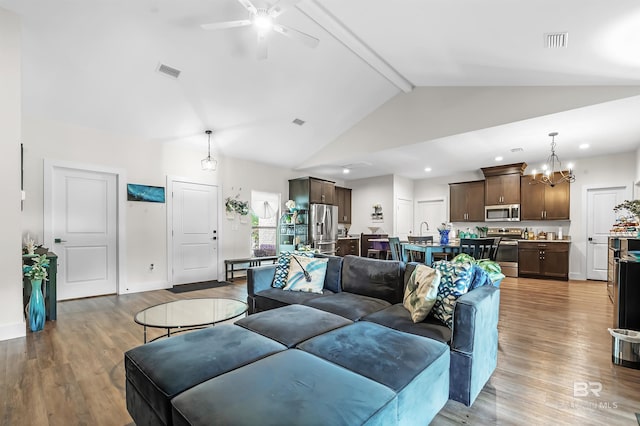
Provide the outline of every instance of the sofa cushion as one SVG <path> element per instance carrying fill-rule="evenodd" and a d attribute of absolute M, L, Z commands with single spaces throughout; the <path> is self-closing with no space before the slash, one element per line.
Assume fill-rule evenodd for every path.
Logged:
<path fill-rule="evenodd" d="M 224 324 L 156 341 L 131 349 L 125 353 L 125 367 L 127 379 L 147 401 L 149 405 L 160 419 L 166 424 L 171 424 L 171 411 L 170 400 L 179 393 L 209 379 L 269 355 L 286 349 L 286 347 L 261 335 L 231 324 Z M 132 417 L 138 422 L 136 415 L 132 412 Z"/>
<path fill-rule="evenodd" d="M 330 290 L 324 289 L 322 294 L 306 292 L 300 292 L 284 291 L 280 289 L 271 288 L 258 293 L 254 296 L 255 306 L 255 310 L 258 312 L 281 307 L 293 304 L 301 304 L 311 299 L 328 296 L 333 294 Z"/>
<path fill-rule="evenodd" d="M 292 254 L 286 284 L 283 290 L 292 291 L 302 291 L 322 294 L 327 267 L 328 259 L 312 258 L 300 256 Z"/>
<path fill-rule="evenodd" d="M 431 420 L 445 404 L 449 397 L 449 369 L 450 357 L 449 348 L 446 344 L 430 339 L 401 332 L 371 322 L 359 322 L 315 337 L 300 344 L 298 348 L 325 359 L 371 379 L 388 387 L 398 393 L 398 404 L 399 424 L 428 424 Z"/>
<path fill-rule="evenodd" d="M 367 315 L 390 306 L 390 303 L 383 300 L 346 292 L 341 292 L 334 294 L 312 299 L 303 302 L 303 304 L 325 311 L 333 313 L 349 319 L 355 321 Z"/>
<path fill-rule="evenodd" d="M 436 319 L 432 316 L 428 316 L 424 321 L 418 323 L 414 323 L 409 312 L 402 304 L 396 304 L 382 310 L 363 317 L 362 320 L 372 322 L 386 326 L 393 329 L 405 332 L 430 338 L 441 342 L 450 343 L 452 335 L 452 330 L 440 321 Z"/>
<path fill-rule="evenodd" d="M 440 273 L 437 271 L 425 265 L 419 265 L 413 271 L 405 289 L 403 304 L 406 309 L 410 312 L 413 322 L 416 323 L 423 321 L 427 316 L 435 303 L 438 291 L 440 280 Z"/>
<path fill-rule="evenodd" d="M 328 259 L 327 269 L 325 279 L 324 289 L 328 290 L 334 293 L 337 293 L 341 291 L 341 278 L 342 272 L 343 258 L 339 256 L 333 256 L 316 253 L 314 257 L 320 258 L 324 258 Z"/>
<path fill-rule="evenodd" d="M 288 275 L 290 264 L 292 252 L 281 252 L 277 261 L 275 272 L 272 284 L 272 287 L 281 289 L 285 287 Z M 308 257 L 314 257 L 312 252 L 297 252 L 293 252 L 293 253 L 298 255 Z"/>
<path fill-rule="evenodd" d="M 305 352 L 295 349 L 290 350 L 268 357 L 203 383 L 179 395 L 172 401 L 174 424 L 195 426 L 216 424 L 225 425 L 323 425 L 389 425 L 397 423 L 397 400 L 392 390 L 374 381 Z"/>
<path fill-rule="evenodd" d="M 280 308 L 258 313 L 244 318 L 234 323 L 237 325 L 275 340 L 290 348 L 305 340 L 331 330 L 353 323 L 344 317 L 303 305 L 291 305 Z"/>
<path fill-rule="evenodd" d="M 399 261 L 391 261 L 360 257 L 351 255 L 344 256 L 342 275 L 342 290 L 361 295 L 384 300 L 392 304 L 401 302 L 403 298 L 404 288 L 404 263 Z"/>
<path fill-rule="evenodd" d="M 434 263 L 433 268 L 440 272 L 441 278 L 436 301 L 431 312 L 434 317 L 444 323 L 450 328 L 453 326 L 453 314 L 456 302 L 459 297 L 468 292 L 473 278 L 473 264 L 466 262 L 460 263 L 445 261 L 439 261 Z"/>

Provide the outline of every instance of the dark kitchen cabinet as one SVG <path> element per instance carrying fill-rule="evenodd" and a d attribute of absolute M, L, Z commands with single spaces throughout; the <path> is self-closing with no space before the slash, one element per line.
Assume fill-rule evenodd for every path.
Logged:
<path fill-rule="evenodd" d="M 514 204 L 520 204 L 521 195 L 520 192 L 520 174 L 505 174 L 507 175 L 490 176 L 485 178 L 485 205 Z"/>
<path fill-rule="evenodd" d="M 339 238 L 337 242 L 336 249 L 336 255 L 341 256 L 352 255 L 359 256 L 360 252 L 360 240 L 357 238 Z"/>
<path fill-rule="evenodd" d="M 466 222 L 468 221 L 479 222 L 484 221 L 484 192 L 485 186 L 484 181 L 475 181 L 449 184 L 450 188 L 450 222 Z"/>
<path fill-rule="evenodd" d="M 338 209 L 338 223 L 351 224 L 351 202 L 352 190 L 349 188 L 340 187 L 336 186 L 335 189 L 336 198 Z"/>
<path fill-rule="evenodd" d="M 305 177 L 303 178 L 293 179 L 289 180 L 289 198 L 293 200 L 299 208 L 308 209 L 310 204 L 327 204 L 336 205 L 335 186 L 335 182 L 325 180 L 311 177 Z"/>
<path fill-rule="evenodd" d="M 566 182 L 559 183 L 552 187 L 548 185 L 539 183 L 531 183 L 531 176 L 522 176 L 520 190 L 522 199 L 521 206 L 521 220 L 570 220 L 570 184 Z"/>
<path fill-rule="evenodd" d="M 520 241 L 518 247 L 518 276 L 523 277 L 546 278 L 551 279 L 568 280 L 569 258 L 569 242 L 548 242 L 543 241 Z"/>

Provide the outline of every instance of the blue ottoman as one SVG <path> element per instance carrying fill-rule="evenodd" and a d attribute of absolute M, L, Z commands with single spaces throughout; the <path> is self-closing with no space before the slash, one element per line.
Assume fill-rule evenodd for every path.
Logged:
<path fill-rule="evenodd" d="M 235 325 L 243 327 L 277 341 L 290 348 L 305 340 L 346 325 L 354 323 L 343 317 L 303 305 L 291 305 L 250 315 L 235 322 Z"/>
<path fill-rule="evenodd" d="M 298 348 L 376 381 L 388 387 L 398 394 L 398 425 L 424 425 L 429 423 L 446 403 L 449 398 L 449 377 L 450 351 L 448 345 L 434 340 L 401 332 L 371 322 L 359 322 L 316 337 L 300 344 Z"/>
<path fill-rule="evenodd" d="M 232 425 L 236 426 L 301 425 L 337 426 L 374 425 L 386 426 L 396 424 L 397 412 L 395 393 L 385 386 L 302 351 L 291 349 L 260 360 L 207 381 L 179 395 L 172 400 L 174 425 Z M 424 399 L 428 395 L 419 395 Z"/>
<path fill-rule="evenodd" d="M 213 327 L 156 341 L 130 350 L 125 353 L 126 391 L 127 409 L 137 425 L 171 425 L 171 399 L 176 395 L 202 382 L 254 361 L 286 349 L 283 345 L 260 335 L 233 325 L 218 325 Z"/>

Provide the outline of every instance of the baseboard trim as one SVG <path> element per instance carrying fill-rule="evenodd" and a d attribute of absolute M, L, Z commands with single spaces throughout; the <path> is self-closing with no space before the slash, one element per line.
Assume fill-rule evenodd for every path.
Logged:
<path fill-rule="evenodd" d="M 167 281 L 151 282 L 141 283 L 135 285 L 131 285 L 131 280 L 129 283 L 128 288 L 122 289 L 119 294 L 128 294 L 149 291 L 167 289 L 172 287 Z"/>
<path fill-rule="evenodd" d="M 26 335 L 26 326 L 24 321 L 19 323 L 9 324 L 0 326 L 0 341 L 2 341 L 16 338 L 25 337 Z"/>

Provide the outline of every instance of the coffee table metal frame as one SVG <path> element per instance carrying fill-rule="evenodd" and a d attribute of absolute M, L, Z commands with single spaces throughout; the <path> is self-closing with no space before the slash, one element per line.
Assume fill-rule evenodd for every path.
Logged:
<path fill-rule="evenodd" d="M 248 304 L 239 300 L 228 298 L 194 298 L 192 299 L 183 299 L 160 303 L 146 308 L 136 313 L 134 317 L 135 322 L 143 326 L 144 334 L 144 343 L 147 343 L 147 327 L 154 328 L 161 328 L 166 329 L 166 334 L 161 335 L 149 341 L 150 342 L 166 337 L 171 337 L 172 334 L 210 327 L 217 323 L 236 318 L 248 312 Z M 166 323 L 162 324 L 158 322 L 144 320 L 144 316 L 155 308 L 163 307 L 168 308 L 172 305 L 184 305 L 197 303 L 193 301 L 222 301 L 237 302 L 239 310 L 234 311 L 232 315 L 218 317 L 215 312 L 207 311 L 201 318 L 197 318 L 190 322 L 185 322 L 178 324 L 173 324 L 181 321 L 179 319 L 174 321 L 170 324 Z M 207 316 L 211 318 L 204 318 Z M 173 331 L 171 329 L 178 329 Z"/>

